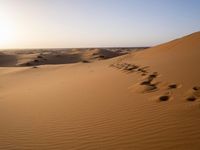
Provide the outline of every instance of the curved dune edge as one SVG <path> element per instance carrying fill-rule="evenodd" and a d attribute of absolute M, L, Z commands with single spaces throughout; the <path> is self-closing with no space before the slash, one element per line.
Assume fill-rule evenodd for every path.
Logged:
<path fill-rule="evenodd" d="M 200 82 L 199 60 L 200 52 L 200 32 L 181 38 L 177 41 L 173 41 L 144 51 L 139 51 L 125 55 L 102 61 L 95 61 L 92 63 L 73 63 L 62 65 L 41 65 L 36 68 L 28 67 L 0 67 L 0 85 L 0 117 L 1 121 L 0 136 L 0 149 L 85 149 L 89 150 L 98 149 L 121 149 L 158 150 L 179 149 L 184 150 L 193 149 L 195 150 L 200 148 L 200 132 L 199 128 L 200 102 L 199 88 Z M 91 56 L 89 52 L 85 57 Z"/>

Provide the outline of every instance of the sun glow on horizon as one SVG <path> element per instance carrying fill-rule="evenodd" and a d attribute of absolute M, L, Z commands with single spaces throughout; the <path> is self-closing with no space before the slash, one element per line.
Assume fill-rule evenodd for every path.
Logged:
<path fill-rule="evenodd" d="M 200 3 L 195 0 L 181 2 L 182 0 L 174 2 L 173 0 L 165 1 L 155 0 L 152 2 L 145 0 L 126 1 L 122 0 L 103 0 L 99 1 L 87 0 L 58 0 L 54 1 L 48 0 L 2 0 L 0 3 L 0 49 L 21 48 L 52 48 L 83 47 L 127 47 L 150 46 L 159 44 L 178 37 L 192 33 L 200 30 L 200 20 L 198 15 L 200 11 L 198 7 Z M 191 5 L 191 1 L 195 2 Z"/>
<path fill-rule="evenodd" d="M 9 15 L 8 11 L 5 10 L 7 9 L 4 9 L 0 8 L 1 9 L 0 12 L 0 48 L 4 48 L 4 47 L 6 48 L 12 45 L 10 44 L 13 43 L 16 41 L 16 27 L 14 21 Z"/>
<path fill-rule="evenodd" d="M 0 19 L 0 47 L 4 46 L 14 41 L 15 40 L 14 36 L 15 38 L 15 34 L 12 27 L 8 24 L 7 25 L 4 21 L 3 23 Z"/>

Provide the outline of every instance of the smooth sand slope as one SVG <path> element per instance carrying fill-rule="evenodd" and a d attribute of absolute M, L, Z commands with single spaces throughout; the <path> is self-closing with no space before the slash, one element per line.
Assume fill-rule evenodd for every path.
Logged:
<path fill-rule="evenodd" d="M 74 54 L 81 55 L 81 60 L 90 57 L 90 63 L 77 62 L 68 64 L 52 65 L 42 65 L 35 68 L 31 67 L 0 67 L 0 149 L 21 149 L 19 150 L 36 149 L 46 150 L 55 149 L 85 149 L 89 150 L 98 149 L 108 150 L 112 149 L 159 150 L 177 149 L 184 150 L 196 150 L 200 149 L 200 87 L 200 72 L 199 68 L 200 60 L 200 33 L 198 32 L 171 42 L 142 51 L 134 52 L 110 59 L 92 59 L 96 56 L 87 51 L 82 55 L 80 51 L 70 51 Z M 27 53 L 20 56 L 26 63 L 33 54 Z M 100 50 L 94 50 L 96 53 Z"/>

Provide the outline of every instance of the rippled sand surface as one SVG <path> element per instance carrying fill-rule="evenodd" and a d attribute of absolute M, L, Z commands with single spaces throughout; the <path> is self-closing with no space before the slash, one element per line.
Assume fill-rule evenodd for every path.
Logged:
<path fill-rule="evenodd" d="M 176 149 L 187 150 L 189 149 L 196 150 L 200 149 L 200 117 L 200 103 L 198 94 L 198 90 L 192 91 L 192 87 L 199 85 L 199 70 L 198 72 L 199 52 L 196 50 L 199 46 L 199 34 L 195 34 L 193 38 L 189 37 L 184 38 L 179 46 L 173 49 L 176 54 L 169 50 L 166 53 L 174 57 L 161 57 L 164 59 L 159 59 L 162 55 L 164 49 L 169 48 L 172 43 L 159 47 L 144 51 L 108 60 L 97 61 L 92 63 L 82 63 L 58 65 L 44 65 L 37 68 L 27 67 L 22 67 L 0 68 L 0 149 L 5 150 L 30 150 L 46 150 L 63 149 L 88 150 L 101 149 L 105 150 L 109 149 L 161 150 Z M 151 90 L 147 88 L 142 88 L 141 82 L 155 71 L 159 73 L 154 79 L 156 90 Z M 124 63 L 137 64 L 140 68 L 148 65 L 146 76 L 140 71 L 127 69 Z M 160 101 L 159 96 L 170 91 L 169 100 L 165 101 Z M 173 89 L 167 89 L 168 83 L 177 83 L 177 88 Z M 177 54 L 181 46 L 187 48 L 182 51 L 184 58 Z M 194 49 L 193 54 L 187 55 L 186 54 L 188 48 Z M 192 95 L 197 98 L 193 101 L 188 101 L 187 97 Z M 158 53 L 158 58 L 154 55 L 156 50 L 161 48 L 161 53 Z M 142 57 L 147 59 L 140 61 Z M 175 65 L 175 57 L 178 61 Z M 110 67 L 114 64 L 115 67 Z"/>

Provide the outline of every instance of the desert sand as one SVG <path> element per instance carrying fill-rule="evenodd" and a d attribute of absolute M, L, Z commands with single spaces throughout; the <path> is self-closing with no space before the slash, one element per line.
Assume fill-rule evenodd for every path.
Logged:
<path fill-rule="evenodd" d="M 200 71 L 199 67 L 200 61 L 200 32 L 199 32 L 150 48 L 140 50 L 96 48 L 92 49 L 50 50 L 29 50 L 1 51 L 0 57 L 0 149 L 4 150 L 11 149 L 24 150 L 33 149 L 42 150 L 61 149 L 66 150 L 81 149 L 92 150 L 97 149 L 108 150 L 112 149 L 119 150 L 131 149 L 138 150 L 175 150 L 179 149 L 184 150 L 196 150 L 200 149 L 200 132 L 199 128 L 200 124 Z"/>

